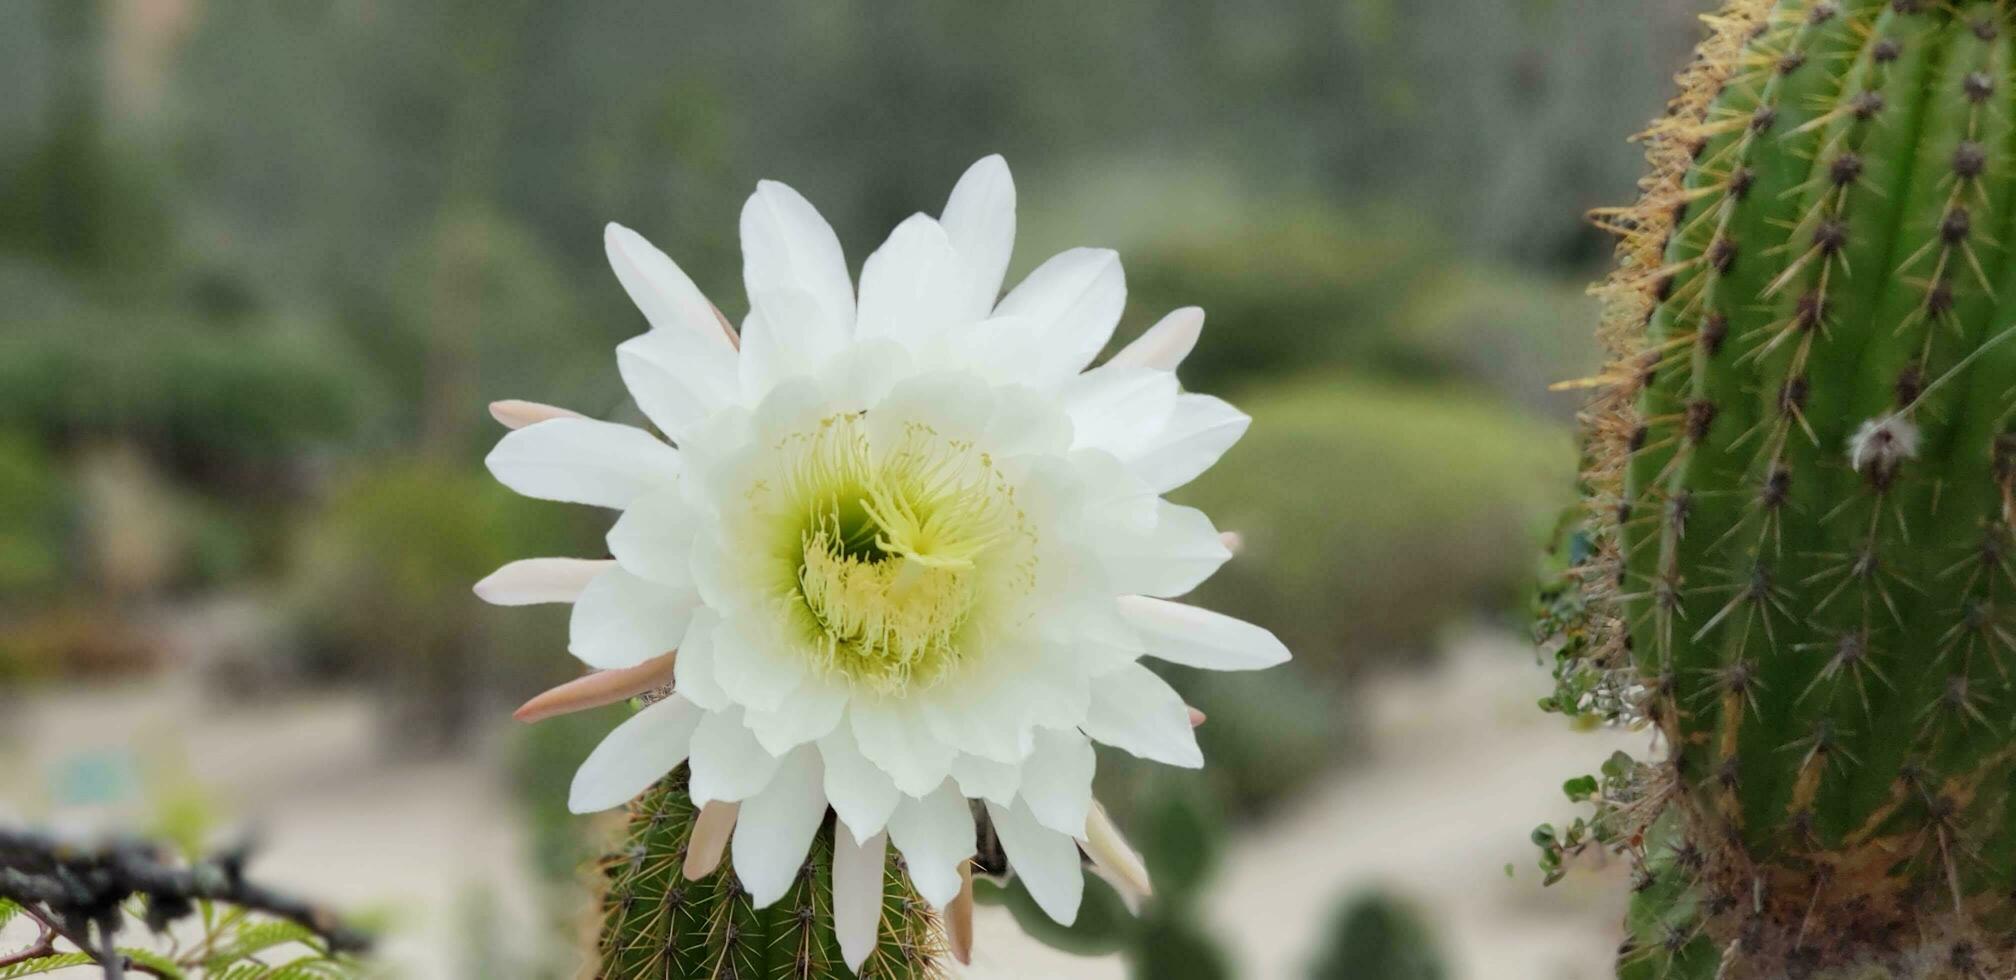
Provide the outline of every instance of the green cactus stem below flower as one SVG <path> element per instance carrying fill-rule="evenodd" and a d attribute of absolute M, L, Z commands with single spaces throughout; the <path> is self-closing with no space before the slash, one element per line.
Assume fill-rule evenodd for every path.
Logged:
<path fill-rule="evenodd" d="M 798 878 L 781 899 L 766 908 L 756 909 L 727 863 L 693 881 L 682 873 L 697 816 L 686 791 L 684 765 L 630 804 L 627 833 L 601 866 L 606 880 L 601 902 L 598 977 L 614 980 L 713 978 L 720 980 L 811 980 L 858 977 L 862 980 L 932 980 L 944 976 L 945 941 L 938 916 L 912 891 L 895 849 L 890 849 L 885 874 L 884 912 L 878 943 L 856 975 L 846 968 L 836 935 L 831 901 L 834 822 L 829 818 L 816 836 Z"/>
<path fill-rule="evenodd" d="M 1602 332 L 1614 356 L 1585 420 L 1590 549 L 1557 629 L 1565 651 L 1555 708 L 1590 714 L 1618 704 L 1661 734 L 1665 755 L 1601 798 L 1597 826 L 1639 859 L 1640 888 L 1622 969 L 1663 977 L 2010 977 L 2016 961 L 2016 542 L 2010 532 L 2016 477 L 2016 306 L 2016 15 L 2006 0 L 1730 0 L 1717 15 L 1669 113 L 1647 135 L 1651 168 L 1639 204 L 1596 216 L 1621 239 Z"/>

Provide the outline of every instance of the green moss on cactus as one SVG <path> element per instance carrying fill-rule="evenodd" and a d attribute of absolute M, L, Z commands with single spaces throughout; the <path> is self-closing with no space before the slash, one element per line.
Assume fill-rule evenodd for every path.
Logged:
<path fill-rule="evenodd" d="M 831 889 L 834 822 L 830 818 L 817 834 L 801 872 L 785 895 L 767 908 L 756 909 L 725 858 L 719 870 L 690 882 L 681 872 L 697 814 L 686 792 L 687 770 L 682 766 L 630 805 L 628 830 L 620 847 L 602 862 L 607 884 L 602 897 L 598 976 L 610 980 L 712 978 L 719 980 L 806 980 L 855 977 L 845 966 L 834 930 Z M 944 941 L 937 917 L 911 888 L 893 848 L 885 876 L 884 910 L 878 945 L 858 972 L 861 980 L 923 980 L 942 976 Z"/>
<path fill-rule="evenodd" d="M 2009 976 L 2016 961 L 2016 751 L 2009 721 L 2016 700 L 2016 539 L 2016 342 L 2016 103 L 2016 16 L 2007 0 L 1732 0 L 1718 15 L 1670 113 L 1648 135 L 1652 168 L 1639 205 L 1598 216 L 1622 238 L 1603 331 L 1615 357 L 1586 421 L 1594 557 L 1580 566 L 1579 620 L 1559 624 L 1568 651 L 1559 708 L 1599 710 L 1621 703 L 1662 733 L 1669 753 L 1602 800 L 1612 842 L 1639 855 L 1642 880 L 1625 967 L 1659 957 L 1672 976 Z"/>

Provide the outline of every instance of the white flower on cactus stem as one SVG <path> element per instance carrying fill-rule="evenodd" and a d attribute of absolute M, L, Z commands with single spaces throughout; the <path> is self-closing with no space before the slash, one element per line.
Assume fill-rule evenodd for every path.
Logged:
<path fill-rule="evenodd" d="M 493 603 L 572 602 L 570 652 L 601 672 L 528 703 L 521 718 L 619 699 L 671 680 L 676 691 L 617 726 L 578 770 L 569 805 L 579 813 L 620 806 L 683 762 L 695 805 L 716 810 L 711 836 L 727 834 L 734 870 L 759 906 L 785 892 L 829 806 L 838 814 L 833 905 L 850 968 L 875 946 L 886 844 L 902 852 L 918 892 L 939 908 L 955 902 L 977 841 L 970 799 L 983 801 L 1012 867 L 1047 914 L 1072 922 L 1082 894 L 1080 843 L 1118 880 L 1146 887 L 1145 874 L 1091 799 L 1095 739 L 1149 760 L 1200 767 L 1189 709 L 1141 657 L 1221 671 L 1264 668 L 1289 656 L 1268 630 L 1177 602 L 1229 558 L 1228 543 L 1202 512 L 1161 499 L 1215 463 L 1250 420 L 1217 398 L 1181 391 L 1174 373 L 1202 329 L 1202 311 L 1178 310 L 1101 366 L 1087 369 L 1115 331 L 1125 297 L 1120 262 L 1111 250 L 1073 249 L 1046 261 L 997 303 L 1013 242 L 1015 191 L 1005 162 L 988 156 L 959 180 L 940 218 L 911 216 L 863 264 L 857 296 L 837 237 L 808 201 L 781 183 L 762 182 L 740 216 L 749 314 L 738 336 L 677 265 L 635 233 L 612 223 L 605 236 L 611 265 L 651 328 L 616 349 L 624 384 L 664 437 L 522 401 L 493 407 L 511 431 L 487 460 L 497 478 L 523 495 L 621 510 L 607 539 L 612 560 L 533 559 L 510 564 L 477 587 Z"/>

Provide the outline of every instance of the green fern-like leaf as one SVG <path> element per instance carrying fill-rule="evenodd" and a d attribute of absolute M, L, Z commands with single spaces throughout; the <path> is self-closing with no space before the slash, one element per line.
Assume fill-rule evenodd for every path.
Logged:
<path fill-rule="evenodd" d="M 215 972 L 273 949 L 290 944 L 300 944 L 312 947 L 316 937 L 312 930 L 292 921 L 267 921 L 249 925 L 238 930 L 228 944 L 206 959 L 205 969 Z"/>
<path fill-rule="evenodd" d="M 0 980 L 15 980 L 15 978 L 45 975 L 66 968 L 91 965 L 95 962 L 91 956 L 80 952 L 59 954 L 30 960 L 0 969 Z"/>

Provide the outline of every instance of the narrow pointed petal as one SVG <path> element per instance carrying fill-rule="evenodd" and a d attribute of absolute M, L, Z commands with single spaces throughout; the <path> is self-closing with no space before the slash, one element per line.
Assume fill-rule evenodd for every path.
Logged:
<path fill-rule="evenodd" d="M 570 789 L 569 810 L 575 813 L 593 813 L 626 803 L 687 759 L 691 741 L 704 716 L 702 710 L 675 695 L 645 708 L 610 732 L 577 770 Z"/>
<path fill-rule="evenodd" d="M 1036 326 L 1029 347 L 1032 376 L 1059 381 L 1083 370 L 1110 339 L 1122 312 L 1126 290 L 1119 256 L 1110 250 L 1082 248 L 1063 252 L 1037 268 L 998 305 L 997 316 L 1026 318 Z"/>
<path fill-rule="evenodd" d="M 577 600 L 590 581 L 613 565 L 611 561 L 562 558 L 535 558 L 511 562 L 477 583 L 473 591 L 482 600 L 493 605 L 514 606 L 547 603 L 571 603 Z"/>
<path fill-rule="evenodd" d="M 520 400 L 501 400 L 490 403 L 489 410 L 494 420 L 510 429 L 517 430 L 544 421 L 557 418 L 585 418 L 581 414 L 567 409 L 535 402 Z"/>
<path fill-rule="evenodd" d="M 821 765 L 816 749 L 806 745 L 784 757 L 766 788 L 743 803 L 731 846 L 736 873 L 757 908 L 767 907 L 784 895 L 804 862 L 810 844 L 828 808 L 821 786 Z"/>
<path fill-rule="evenodd" d="M 1221 542 L 1229 553 L 1235 558 L 1244 550 L 1244 540 L 1242 535 L 1235 531 L 1222 531 L 1220 535 Z"/>
<path fill-rule="evenodd" d="M 1183 307 L 1168 314 L 1108 361 L 1108 365 L 1138 366 L 1173 372 L 1193 350 L 1200 336 L 1205 320 L 1205 311 L 1198 307 Z"/>
<path fill-rule="evenodd" d="M 955 185 L 940 219 L 955 250 L 971 272 L 970 295 L 966 309 L 977 312 L 970 320 L 986 315 L 998 298 L 1012 252 L 1016 228 L 1016 191 L 1006 162 L 999 154 L 987 156 L 971 166 Z"/>
<path fill-rule="evenodd" d="M 634 667 L 594 672 L 553 688 L 527 701 L 513 713 L 514 720 L 529 723 L 627 700 L 671 683 L 675 672 L 676 652 L 665 654 Z"/>
<path fill-rule="evenodd" d="M 1270 631 L 1258 626 L 1202 608 L 1143 596 L 1123 596 L 1117 600 L 1122 617 L 1139 631 L 1147 644 L 1147 654 L 1167 661 L 1209 670 L 1256 670 L 1278 665 L 1290 659 L 1290 652 Z"/>
<path fill-rule="evenodd" d="M 1093 681 L 1091 702 L 1082 729 L 1091 737 L 1142 758 L 1187 768 L 1200 768 L 1204 763 L 1191 725 L 1189 709 L 1169 685 L 1143 665 L 1133 664 Z"/>
<path fill-rule="evenodd" d="M 939 223 L 920 213 L 900 223 L 881 247 L 868 257 L 862 271 L 856 336 L 861 337 L 885 336 L 916 349 L 940 333 L 978 319 L 959 306 L 971 289 L 966 286 L 968 274 Z"/>
<path fill-rule="evenodd" d="M 684 443 L 707 416 L 737 401 L 740 391 L 738 356 L 735 349 L 722 341 L 717 325 L 710 319 L 703 335 L 687 329 L 655 330 L 621 343 L 616 349 L 619 371 L 629 393 L 646 416 L 675 442 Z"/>
<path fill-rule="evenodd" d="M 1082 899 L 1083 877 L 1078 848 L 1073 836 L 1050 830 L 1038 822 L 1025 804 L 1019 801 L 1007 808 L 989 802 L 986 807 L 1013 870 L 1036 902 L 1054 921 L 1067 926 L 1074 922 Z"/>
<path fill-rule="evenodd" d="M 671 259 L 636 232 L 613 222 L 605 227 L 605 249 L 612 268 L 629 296 L 655 330 L 683 330 L 718 345 L 725 339 L 715 330 L 713 307 L 685 273 Z"/>
<path fill-rule="evenodd" d="M 704 806 L 695 821 L 682 867 L 682 875 L 686 880 L 695 881 L 712 874 L 720 865 L 738 821 L 740 803 L 716 801 Z"/>
<path fill-rule="evenodd" d="M 843 724 L 818 742 L 825 769 L 825 791 L 833 808 L 858 841 L 883 830 L 902 797 L 890 777 L 861 753 L 850 727 Z"/>
<path fill-rule="evenodd" d="M 1085 736 L 1076 730 L 1040 729 L 1035 734 L 1035 748 L 1022 768 L 1019 795 L 1039 822 L 1053 830 L 1076 836 L 1086 827 L 1088 810 L 1091 806 L 1091 786 L 1096 764 L 1094 750 Z"/>
<path fill-rule="evenodd" d="M 1217 571 L 1231 556 L 1209 518 L 1201 510 L 1154 499 L 1154 526 L 1140 530 L 1118 523 L 1101 528 L 1095 543 L 1112 584 L 1118 591 L 1170 598 L 1188 593 Z"/>
<path fill-rule="evenodd" d="M 606 569 L 588 584 L 574 604 L 569 626 L 569 652 L 593 668 L 614 669 L 637 666 L 675 649 L 683 638 L 700 599 L 692 591 L 671 589 L 633 575 L 619 566 Z"/>
<path fill-rule="evenodd" d="M 827 353 L 852 334 L 855 317 L 855 295 L 842 248 L 835 233 L 811 203 L 786 184 L 763 180 L 743 208 L 741 223 L 745 283 L 753 308 L 763 310 L 769 298 L 783 291 L 801 294 L 810 302 L 803 318 L 765 317 L 771 328 L 786 332 L 790 340 L 813 346 L 815 353 Z"/>
<path fill-rule="evenodd" d="M 937 789 L 922 798 L 904 798 L 889 821 L 888 830 L 891 838 L 903 855 L 918 893 L 935 908 L 944 909 L 956 895 L 959 887 L 959 868 L 976 853 L 976 832 L 970 805 L 951 781 L 947 781 Z"/>
<path fill-rule="evenodd" d="M 1251 418 L 1220 399 L 1208 395 L 1184 394 L 1179 397 L 1160 431 L 1130 448 L 1125 455 L 1129 469 L 1157 493 L 1166 493 L 1189 483 L 1219 461 L 1243 436 L 1250 426 Z"/>
<path fill-rule="evenodd" d="M 1152 883 L 1147 869 L 1139 854 L 1134 850 L 1101 805 L 1094 802 L 1090 808 L 1083 836 L 1083 848 L 1095 866 L 1129 901 L 1130 907 L 1136 907 L 1141 900 L 1152 895 Z"/>
<path fill-rule="evenodd" d="M 521 494 L 532 498 L 615 508 L 628 507 L 643 491 L 674 484 L 681 470 L 678 451 L 638 428 L 582 418 L 555 418 L 508 433 L 486 459 L 486 465 L 502 484 Z"/>
<path fill-rule="evenodd" d="M 834 842 L 833 895 L 834 923 L 843 958 L 850 971 L 858 972 L 876 946 L 884 906 L 886 835 L 877 833 L 857 844 L 849 834 L 836 833 Z"/>
<path fill-rule="evenodd" d="M 959 892 L 945 912 L 944 921 L 949 948 L 955 959 L 963 965 L 970 965 L 973 942 L 973 922 L 974 902 L 972 862 L 965 862 L 960 868 L 961 881 Z"/>
<path fill-rule="evenodd" d="M 629 572 L 665 587 L 686 590 L 694 588 L 691 560 L 692 543 L 702 519 L 677 493 L 652 493 L 639 498 L 621 516 L 605 537 L 606 543 L 615 559 Z"/>
<path fill-rule="evenodd" d="M 741 710 L 731 710 L 723 712 L 707 712 L 691 737 L 691 760 L 689 768 L 689 794 L 695 804 L 703 807 L 713 801 L 742 801 L 762 792 L 777 771 L 780 760 L 765 751 L 742 721 Z"/>

